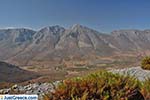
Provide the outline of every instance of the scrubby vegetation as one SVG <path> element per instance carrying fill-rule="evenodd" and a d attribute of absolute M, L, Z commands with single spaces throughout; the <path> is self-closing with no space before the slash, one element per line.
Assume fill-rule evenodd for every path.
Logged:
<path fill-rule="evenodd" d="M 142 83 L 141 87 L 139 88 L 141 88 L 141 92 L 145 98 L 145 100 L 150 100 L 150 79 L 149 78 L 147 79 L 143 82 Z"/>
<path fill-rule="evenodd" d="M 83 77 L 79 77 L 71 79 L 67 79 L 63 81 L 63 82 L 59 84 L 55 91 L 49 94 L 44 96 L 45 100 L 144 100 L 145 97 L 145 100 L 150 100 L 150 80 L 146 80 L 145 82 L 141 82 L 135 78 L 128 75 L 122 76 L 124 75 L 114 74 L 110 72 L 102 71 L 95 73 Z"/>
<path fill-rule="evenodd" d="M 144 58 L 143 59 L 141 62 L 141 66 L 143 69 L 150 70 L 150 56 L 147 56 Z"/>
<path fill-rule="evenodd" d="M 0 89 L 7 88 L 8 88 L 14 85 L 14 83 L 2 82 L 0 82 Z"/>

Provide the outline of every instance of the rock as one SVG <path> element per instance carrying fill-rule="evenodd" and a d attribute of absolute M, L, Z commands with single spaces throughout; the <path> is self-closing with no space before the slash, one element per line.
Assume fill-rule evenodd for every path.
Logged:
<path fill-rule="evenodd" d="M 17 89 L 18 87 L 18 85 L 16 84 L 12 86 L 12 89 Z"/>
<path fill-rule="evenodd" d="M 3 92 L 5 94 L 9 94 L 9 93 L 11 89 L 4 89 Z"/>
<path fill-rule="evenodd" d="M 0 94 L 4 93 L 3 92 L 3 90 L 0 90 Z"/>
<path fill-rule="evenodd" d="M 27 91 L 24 93 L 28 94 L 32 94 L 33 93 L 32 89 L 31 91 Z"/>
<path fill-rule="evenodd" d="M 119 69 L 114 69 L 110 70 L 110 72 L 117 73 L 125 75 L 130 75 L 135 77 L 141 81 L 144 81 L 146 77 L 147 78 L 150 78 L 150 71 L 149 70 L 145 70 L 140 67 L 133 67 L 129 68 Z"/>
<path fill-rule="evenodd" d="M 22 86 L 18 86 L 19 91 L 24 91 L 26 89 Z"/>
<path fill-rule="evenodd" d="M 39 88 L 37 87 L 41 84 L 36 83 L 34 84 L 32 84 L 32 88 Z"/>

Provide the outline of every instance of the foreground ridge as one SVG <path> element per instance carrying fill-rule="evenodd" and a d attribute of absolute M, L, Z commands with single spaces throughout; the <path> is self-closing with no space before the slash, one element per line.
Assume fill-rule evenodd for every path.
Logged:
<path fill-rule="evenodd" d="M 12 91 L 18 93 L 22 92 L 23 93 L 31 94 L 33 93 L 38 94 L 41 100 L 45 99 L 46 100 L 59 100 L 60 98 L 63 100 L 72 100 L 73 98 L 77 98 L 83 100 L 93 99 L 96 100 L 96 98 L 99 99 L 97 98 L 104 100 L 107 98 L 108 100 L 108 98 L 112 100 L 126 100 L 124 99 L 133 100 L 148 100 L 150 99 L 148 89 L 149 88 L 145 87 L 149 85 L 149 80 L 138 80 L 134 77 L 132 75 L 134 74 L 132 73 L 122 75 L 122 73 L 115 73 L 120 70 L 114 70 L 110 72 L 103 71 L 99 71 L 95 73 L 92 73 L 88 75 L 83 77 L 79 77 L 68 79 L 66 79 L 62 81 L 58 81 L 50 83 L 37 83 L 31 84 L 24 86 L 15 85 L 8 89 L 4 89 L 0 90 L 2 94 L 3 93 L 12 93 Z M 129 71 L 135 69 L 136 69 L 135 72 L 142 73 L 146 70 L 143 70 L 138 67 L 134 67 L 132 68 L 125 68 Z M 141 79 L 141 76 L 137 76 L 137 78 Z M 73 93 L 71 94 L 66 94 L 68 93 Z M 94 93 L 95 95 L 91 94 Z M 125 69 L 121 69 L 124 70 L 125 70 Z"/>

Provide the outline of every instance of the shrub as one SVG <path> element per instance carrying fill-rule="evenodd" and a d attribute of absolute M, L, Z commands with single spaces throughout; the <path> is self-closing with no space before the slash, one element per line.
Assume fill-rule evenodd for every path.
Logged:
<path fill-rule="evenodd" d="M 140 90 L 139 87 L 140 82 L 135 78 L 127 75 L 125 76 L 104 71 L 99 71 L 101 72 L 91 74 L 87 76 L 83 77 L 80 77 L 71 79 L 67 79 L 60 83 L 56 89 L 53 93 L 51 93 L 52 97 L 48 99 L 51 100 L 144 100 L 143 97 L 139 91 Z M 134 93 L 138 93 L 137 95 Z"/>
<path fill-rule="evenodd" d="M 148 56 L 144 58 L 143 59 L 141 62 L 141 66 L 143 69 L 150 70 L 150 56 Z"/>
<path fill-rule="evenodd" d="M 145 98 L 145 100 L 150 100 L 150 78 L 146 79 L 143 83 L 142 81 L 141 88 L 141 92 Z"/>

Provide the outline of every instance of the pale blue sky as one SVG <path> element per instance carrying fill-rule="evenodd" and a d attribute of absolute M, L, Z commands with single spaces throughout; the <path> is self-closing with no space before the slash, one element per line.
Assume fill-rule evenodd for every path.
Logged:
<path fill-rule="evenodd" d="M 11 27 L 30 27 L 34 29 L 38 29 L 45 26 L 60 25 L 66 27 L 72 26 L 74 24 L 79 24 L 84 25 L 103 32 L 109 32 L 113 30 L 120 29 L 150 29 L 150 0 L 0 0 L 0 28 Z"/>

